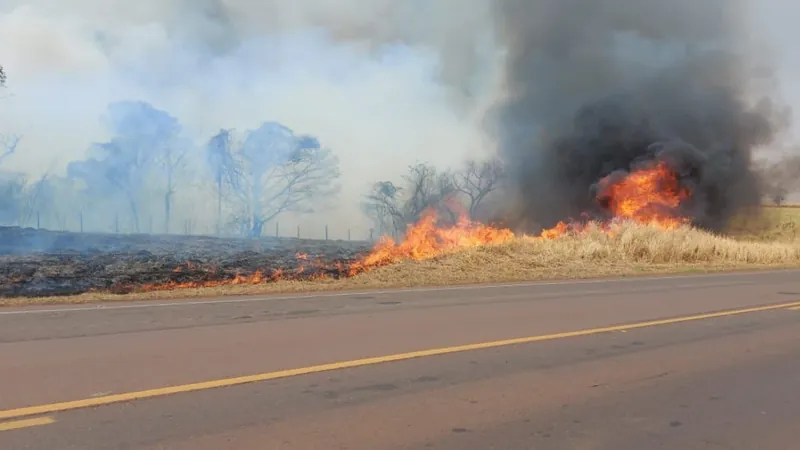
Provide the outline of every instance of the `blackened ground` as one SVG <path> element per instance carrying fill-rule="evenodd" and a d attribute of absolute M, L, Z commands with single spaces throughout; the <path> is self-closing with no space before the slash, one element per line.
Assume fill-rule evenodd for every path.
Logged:
<path fill-rule="evenodd" d="M 0 227 L 0 297 L 71 295 L 94 291 L 129 292 L 149 286 L 173 283 L 210 283 L 233 279 L 238 276 L 249 277 L 260 272 L 267 280 L 278 271 L 283 271 L 284 277 L 306 279 L 323 274 L 337 278 L 341 273 L 336 265 L 345 266 L 370 249 L 370 243 L 361 241 L 326 241 L 266 238 L 256 239 L 232 239 L 197 236 L 125 235 L 60 232 L 11 227 Z"/>

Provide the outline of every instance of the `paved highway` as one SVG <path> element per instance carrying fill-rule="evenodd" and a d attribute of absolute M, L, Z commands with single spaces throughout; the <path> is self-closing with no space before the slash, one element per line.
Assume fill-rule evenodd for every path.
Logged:
<path fill-rule="evenodd" d="M 800 439 L 800 271 L 773 272 L 412 290 L 301 296 L 236 298 L 183 301 L 0 309 L 0 449 L 453 449 L 595 449 L 636 450 L 657 448 L 795 450 Z"/>

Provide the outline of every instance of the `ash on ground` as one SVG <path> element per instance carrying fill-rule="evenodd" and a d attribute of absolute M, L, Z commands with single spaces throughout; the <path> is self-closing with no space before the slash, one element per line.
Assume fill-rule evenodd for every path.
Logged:
<path fill-rule="evenodd" d="M 264 282 L 281 273 L 283 278 L 308 279 L 322 276 L 339 277 L 345 272 L 341 268 L 356 260 L 370 249 L 371 243 L 362 241 L 327 241 L 284 238 L 263 238 L 255 239 L 173 235 L 126 235 L 61 232 L 14 227 L 0 227 L 0 297 L 22 297 L 72 295 L 95 291 L 118 293 L 127 293 L 159 286 L 182 285 L 212 285 L 230 282 L 238 277 L 246 279 L 263 275 Z"/>

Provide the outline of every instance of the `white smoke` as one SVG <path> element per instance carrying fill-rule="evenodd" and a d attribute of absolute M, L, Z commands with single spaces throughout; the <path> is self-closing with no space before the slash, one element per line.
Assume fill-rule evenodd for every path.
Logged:
<path fill-rule="evenodd" d="M 100 120 L 109 101 L 145 100 L 179 118 L 199 144 L 222 128 L 253 129 L 265 120 L 277 120 L 299 132 L 313 134 L 340 156 L 343 186 L 337 209 L 294 220 L 310 224 L 326 221 L 340 238 L 347 227 L 366 229 L 369 225 L 359 214 L 359 198 L 376 179 L 397 179 L 409 164 L 422 160 L 439 165 L 456 165 L 465 157 L 487 151 L 479 126 L 483 108 L 491 102 L 499 52 L 493 46 L 486 0 L 474 2 L 471 8 L 455 7 L 456 1 L 425 2 L 300 0 L 292 2 L 241 0 L 183 0 L 128 2 L 93 0 L 0 1 L 0 58 L 10 77 L 0 113 L 2 130 L 24 136 L 17 153 L 4 167 L 35 174 L 45 171 L 61 172 L 69 161 L 84 157 L 88 144 L 106 138 Z M 284 219 L 289 230 L 293 219 Z"/>

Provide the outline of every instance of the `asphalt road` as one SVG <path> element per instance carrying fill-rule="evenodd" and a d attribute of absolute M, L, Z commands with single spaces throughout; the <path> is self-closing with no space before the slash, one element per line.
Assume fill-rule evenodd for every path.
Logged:
<path fill-rule="evenodd" d="M 197 301 L 0 309 L 0 449 L 450 449 L 454 450 L 485 449 L 797 449 L 800 441 L 800 270 L 759 273 L 454 288 L 305 296 L 216 299 Z"/>

